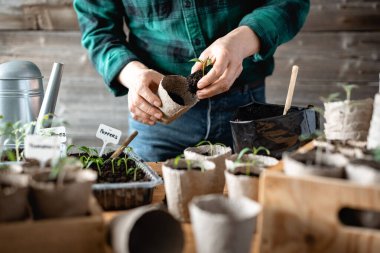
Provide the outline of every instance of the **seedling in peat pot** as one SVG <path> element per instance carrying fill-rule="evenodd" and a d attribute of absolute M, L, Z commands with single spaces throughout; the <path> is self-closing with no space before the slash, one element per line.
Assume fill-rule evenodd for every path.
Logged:
<path fill-rule="evenodd" d="M 243 156 L 249 153 L 250 151 L 254 156 L 258 155 L 259 152 L 263 151 L 268 155 L 270 155 L 270 151 L 266 148 L 262 146 L 258 146 L 260 147 L 254 147 L 251 149 L 247 147 L 243 149 L 239 152 L 238 156 L 234 163 L 234 168 L 235 168 L 240 165 L 246 165 L 246 175 L 248 176 L 251 174 L 250 167 L 259 166 L 263 165 L 261 164 L 263 163 L 255 159 L 250 160 L 252 161 L 246 161 L 248 162 L 243 161 Z"/>
<path fill-rule="evenodd" d="M 225 145 L 221 143 L 217 143 L 213 144 L 209 141 L 208 140 L 205 140 L 201 141 L 194 146 L 197 147 L 201 146 L 205 144 L 209 145 L 209 152 L 207 154 L 203 154 L 206 155 L 211 156 L 215 155 L 214 152 L 215 154 L 214 150 L 215 152 L 215 146 L 217 145 L 221 146 L 226 147 Z"/>

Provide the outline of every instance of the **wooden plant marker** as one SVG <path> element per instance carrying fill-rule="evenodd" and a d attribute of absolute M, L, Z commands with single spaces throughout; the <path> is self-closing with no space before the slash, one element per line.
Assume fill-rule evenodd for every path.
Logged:
<path fill-rule="evenodd" d="M 290 109 L 292 102 L 292 98 L 293 98 L 296 81 L 298 73 L 299 67 L 296 65 L 294 65 L 292 69 L 292 72 L 290 82 L 289 84 L 287 96 L 285 105 L 283 115 L 286 115 L 288 110 Z"/>
<path fill-rule="evenodd" d="M 38 135 L 45 136 L 56 136 L 58 137 L 61 144 L 60 145 L 61 158 L 66 156 L 66 145 L 67 139 L 66 128 L 63 126 L 58 126 L 60 127 L 45 128 L 39 129 L 37 133 Z"/>

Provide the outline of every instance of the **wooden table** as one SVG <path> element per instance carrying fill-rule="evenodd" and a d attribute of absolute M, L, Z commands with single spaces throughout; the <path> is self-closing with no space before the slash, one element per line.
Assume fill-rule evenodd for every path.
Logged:
<path fill-rule="evenodd" d="M 182 223 L 182 228 L 184 233 L 185 239 L 185 245 L 183 253 L 194 253 L 196 252 L 195 247 L 195 242 L 190 223 Z M 165 191 L 163 183 L 162 185 L 157 186 L 155 190 L 154 191 L 152 204 L 157 203 L 161 203 L 163 200 L 165 196 Z M 107 224 L 115 215 L 116 215 L 128 212 L 129 211 L 112 211 L 108 212 L 104 212 L 103 216 Z M 154 170 L 161 176 L 162 176 L 162 172 L 161 167 L 162 163 L 158 163 L 152 162 L 154 163 L 148 163 L 149 166 Z M 252 243 L 252 252 L 258 252 L 254 250 L 255 246 L 254 243 L 255 239 Z M 110 253 L 112 252 L 111 247 L 106 250 Z"/>

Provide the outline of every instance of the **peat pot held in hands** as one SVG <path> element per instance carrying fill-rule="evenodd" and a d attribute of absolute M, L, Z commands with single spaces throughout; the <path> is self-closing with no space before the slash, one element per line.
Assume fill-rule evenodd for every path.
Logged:
<path fill-rule="evenodd" d="M 283 115 L 284 105 L 266 104 L 254 102 L 238 108 L 230 122 L 234 145 L 234 152 L 239 153 L 243 148 L 247 147 L 251 148 L 261 146 L 266 147 L 270 152 L 272 157 L 281 158 L 282 152 L 295 150 L 303 144 L 298 138 L 302 135 L 307 136 L 312 134 L 319 129 L 319 114 L 310 106 L 307 108 L 293 106 L 288 111 L 286 115 Z"/>
<path fill-rule="evenodd" d="M 160 83 L 158 89 L 158 95 L 162 101 L 162 105 L 160 109 L 163 113 L 163 117 L 161 121 L 166 124 L 170 123 L 187 111 L 199 101 L 196 95 L 192 94 L 189 90 L 186 78 L 181 76 L 174 75 L 170 75 L 164 77 Z"/>

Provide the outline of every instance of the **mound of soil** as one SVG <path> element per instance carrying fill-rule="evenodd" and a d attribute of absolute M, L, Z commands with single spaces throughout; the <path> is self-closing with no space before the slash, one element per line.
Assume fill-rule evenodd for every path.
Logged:
<path fill-rule="evenodd" d="M 198 89 L 197 85 L 199 81 L 203 76 L 203 74 L 202 70 L 199 70 L 190 75 L 185 79 L 187 79 L 187 83 L 189 92 L 195 95 Z M 205 68 L 205 75 L 211 70 L 212 66 L 209 66 Z"/>

